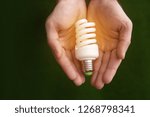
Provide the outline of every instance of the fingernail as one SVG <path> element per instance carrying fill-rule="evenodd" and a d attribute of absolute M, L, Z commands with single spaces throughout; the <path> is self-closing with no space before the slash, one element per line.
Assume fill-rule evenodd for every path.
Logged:
<path fill-rule="evenodd" d="M 104 87 L 104 84 L 101 84 L 97 85 L 96 83 L 96 87 L 99 91 L 100 90 Z"/>
<path fill-rule="evenodd" d="M 83 80 L 82 84 L 85 83 L 85 78 L 83 78 Z"/>
<path fill-rule="evenodd" d="M 74 81 L 75 85 L 78 86 L 82 85 L 83 84 L 83 80 L 82 82 L 81 78 L 77 77 Z"/>
<path fill-rule="evenodd" d="M 75 80 L 77 79 L 77 73 L 75 72 L 71 72 L 73 73 L 69 74 L 70 79 L 74 81 Z"/>

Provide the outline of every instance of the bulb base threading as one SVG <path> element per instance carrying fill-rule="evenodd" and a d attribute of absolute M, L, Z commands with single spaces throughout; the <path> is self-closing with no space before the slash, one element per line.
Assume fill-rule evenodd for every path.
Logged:
<path fill-rule="evenodd" d="M 91 60 L 83 60 L 82 63 L 83 71 L 86 72 L 93 71 L 93 61 Z"/>

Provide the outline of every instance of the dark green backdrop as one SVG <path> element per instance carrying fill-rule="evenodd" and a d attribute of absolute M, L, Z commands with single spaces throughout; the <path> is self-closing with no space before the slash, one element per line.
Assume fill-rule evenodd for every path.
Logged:
<path fill-rule="evenodd" d="M 100 91 L 95 89 L 90 86 L 89 79 L 83 86 L 79 87 L 74 86 L 72 82 L 68 80 L 66 76 L 56 62 L 47 44 L 45 30 L 44 25 L 46 17 L 50 14 L 52 10 L 55 6 L 55 0 L 4 0 L 0 2 L 0 49 L 0 65 L 1 69 L 0 76 L 0 99 L 150 99 L 150 7 L 150 0 L 119 0 L 122 6 L 126 12 L 133 22 L 134 26 L 133 34 L 132 39 L 132 43 L 128 51 L 126 58 L 121 65 L 112 83 L 106 86 Z"/>

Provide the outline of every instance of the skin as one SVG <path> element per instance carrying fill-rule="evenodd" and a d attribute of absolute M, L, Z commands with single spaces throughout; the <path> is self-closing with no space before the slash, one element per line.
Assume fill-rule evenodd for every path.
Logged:
<path fill-rule="evenodd" d="M 57 61 L 60 65 L 70 80 L 71 80 L 78 86 L 84 83 L 85 79 L 81 69 L 81 65 L 80 65 L 79 61 L 76 60 L 74 50 L 76 37 L 75 39 L 75 24 L 78 20 L 86 17 L 86 5 L 84 0 L 80 0 L 80 2 L 77 0 L 59 0 L 56 7 L 55 8 L 52 13 L 47 19 L 46 24 L 46 29 L 47 33 L 48 43 L 51 48 L 54 55 Z"/>
<path fill-rule="evenodd" d="M 94 21 L 96 24 L 96 29 L 97 41 L 99 45 L 100 55 L 98 59 L 94 63 L 94 70 L 93 75 L 91 79 L 91 84 L 98 89 L 100 89 L 106 84 L 110 83 L 112 80 L 121 62 L 125 58 L 125 54 L 129 45 L 131 41 L 132 23 L 131 21 L 124 12 L 116 0 L 92 0 L 89 4 L 88 9 L 86 9 L 86 5 L 84 0 L 59 0 L 55 8 L 52 13 L 47 19 L 46 23 L 46 27 L 48 42 L 57 61 L 60 65 L 70 80 L 71 80 L 78 86 L 84 83 L 85 81 L 84 75 L 83 75 L 80 62 L 76 59 L 74 54 L 75 40 L 76 40 L 75 35 L 75 29 L 74 25 L 79 19 L 86 18 L 90 21 Z"/>
<path fill-rule="evenodd" d="M 99 44 L 100 56 L 95 62 L 94 65 L 94 73 L 91 80 L 91 84 L 98 89 L 99 89 L 103 88 L 104 84 L 107 84 L 111 82 L 121 62 L 125 57 L 125 54 L 130 44 L 131 40 L 132 24 L 131 20 L 130 20 L 116 0 L 91 0 L 91 1 L 88 8 L 88 20 L 96 23 L 96 32 L 98 44 Z"/>

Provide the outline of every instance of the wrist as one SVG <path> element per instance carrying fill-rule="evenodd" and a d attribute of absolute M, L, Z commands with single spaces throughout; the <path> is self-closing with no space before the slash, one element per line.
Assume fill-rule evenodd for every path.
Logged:
<path fill-rule="evenodd" d="M 92 1 L 110 1 L 108 2 L 113 1 L 119 1 L 117 0 L 89 0 Z"/>
<path fill-rule="evenodd" d="M 93 2 L 97 4 L 102 4 L 100 5 L 105 4 L 112 2 L 117 2 L 118 4 L 118 0 L 90 0 L 90 2 Z"/>
<path fill-rule="evenodd" d="M 74 3 L 76 5 L 80 4 L 81 2 L 85 2 L 85 0 L 57 0 L 58 3 L 61 2 L 65 3 L 66 1 L 66 5 L 68 3 Z"/>
<path fill-rule="evenodd" d="M 84 0 L 55 0 L 59 2 L 62 1 L 86 1 Z"/>

